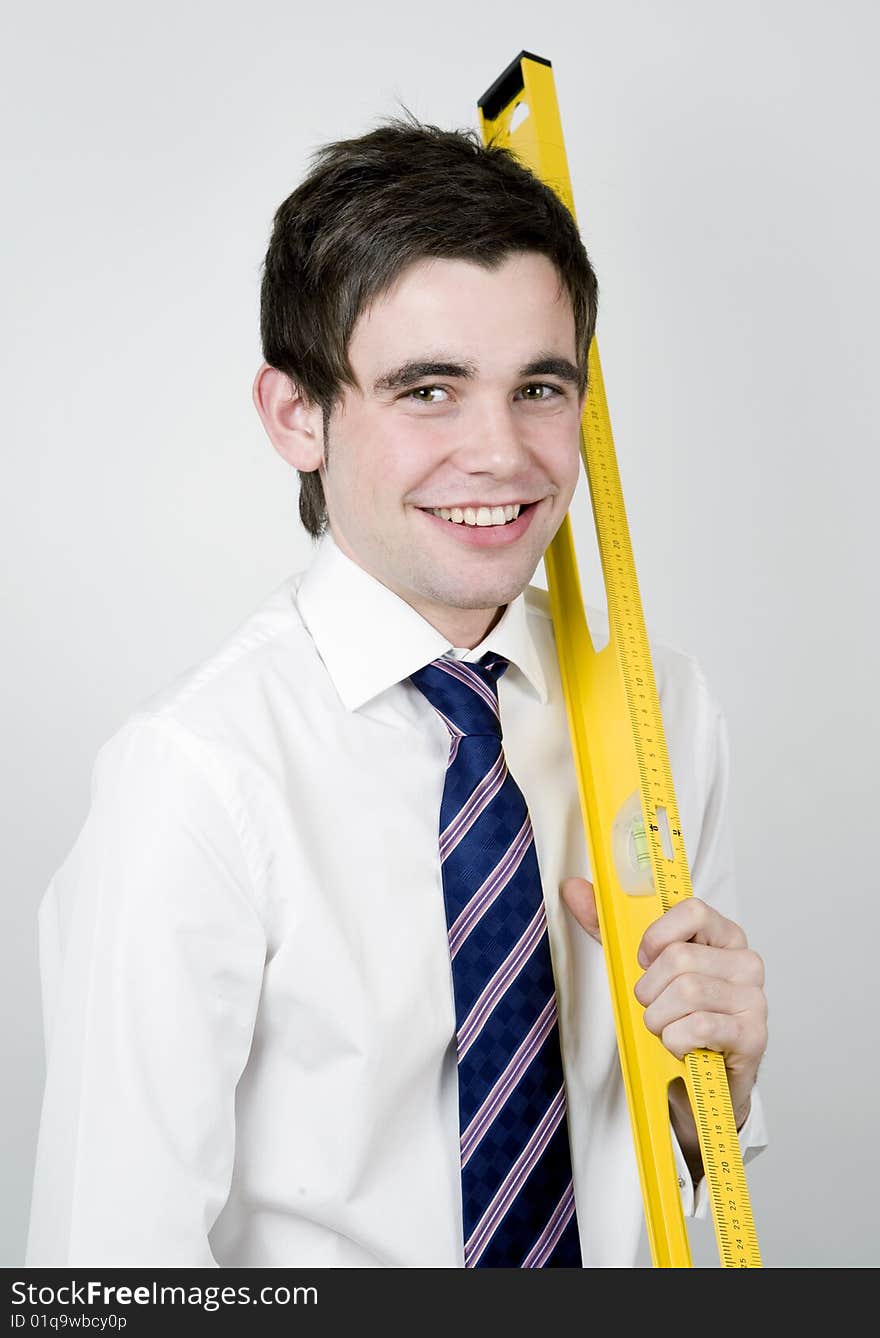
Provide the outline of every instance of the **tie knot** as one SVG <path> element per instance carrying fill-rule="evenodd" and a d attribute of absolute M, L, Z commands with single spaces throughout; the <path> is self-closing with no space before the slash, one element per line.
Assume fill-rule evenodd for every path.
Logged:
<path fill-rule="evenodd" d="M 441 716 L 452 734 L 502 736 L 496 683 L 510 662 L 503 656 L 488 651 L 475 663 L 462 661 L 450 656 L 443 656 L 411 675 L 411 680 Z"/>

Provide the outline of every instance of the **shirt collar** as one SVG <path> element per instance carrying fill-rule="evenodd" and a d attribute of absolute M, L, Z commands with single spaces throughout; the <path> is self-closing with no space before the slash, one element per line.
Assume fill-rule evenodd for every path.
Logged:
<path fill-rule="evenodd" d="M 449 641 L 408 603 L 340 551 L 329 530 L 319 540 L 310 565 L 300 581 L 296 594 L 298 609 L 340 697 L 348 710 L 355 710 L 386 689 L 396 685 L 427 664 L 454 649 Z M 462 657 L 472 662 L 489 651 L 507 658 L 524 676 L 544 705 L 549 699 L 538 648 L 531 633 L 524 591 L 508 604 L 502 618 L 481 643 Z"/>

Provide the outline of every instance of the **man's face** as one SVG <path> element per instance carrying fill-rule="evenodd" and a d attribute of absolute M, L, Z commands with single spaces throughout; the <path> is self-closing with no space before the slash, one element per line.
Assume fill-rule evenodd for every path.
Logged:
<path fill-rule="evenodd" d="M 491 271 L 465 260 L 426 260 L 413 265 L 359 317 L 350 340 L 349 357 L 360 389 L 348 388 L 329 425 L 329 464 L 320 466 L 331 531 L 339 549 L 412 606 L 457 645 L 476 646 L 497 619 L 498 610 L 524 590 L 565 515 L 579 476 L 579 422 L 583 405 L 577 393 L 575 331 L 571 303 L 550 260 L 537 253 L 517 253 Z M 506 522 L 511 506 L 520 508 L 516 519 Z M 452 520 L 431 513 L 441 507 Z"/>

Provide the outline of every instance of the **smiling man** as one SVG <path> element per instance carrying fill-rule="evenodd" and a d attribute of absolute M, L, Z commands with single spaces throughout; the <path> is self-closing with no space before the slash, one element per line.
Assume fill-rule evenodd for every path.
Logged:
<path fill-rule="evenodd" d="M 583 401 L 571 301 L 552 262 L 542 254 L 521 251 L 499 260 L 491 270 L 470 260 L 430 259 L 413 262 L 357 321 L 347 351 L 358 387 L 347 387 L 331 428 L 332 458 L 325 465 L 322 411 L 293 393 L 289 376 L 267 365 L 258 374 L 254 398 L 268 432 L 283 457 L 303 472 L 319 471 L 333 539 L 339 550 L 395 593 L 458 646 L 474 647 L 528 584 L 567 511 L 579 474 L 578 434 Z"/>
<path fill-rule="evenodd" d="M 572 218 L 555 196 L 502 149 L 482 147 L 475 135 L 393 120 L 362 137 L 326 146 L 276 215 L 262 282 L 263 361 L 253 398 L 271 442 L 300 476 L 300 518 L 317 545 L 308 568 L 289 577 L 213 654 L 140 706 L 98 753 L 88 820 L 41 902 L 40 931 L 48 1064 L 28 1247 L 29 1266 L 621 1267 L 638 1261 L 641 1200 L 546 591 L 530 583 L 576 489 L 588 350 L 596 320 L 596 279 Z M 724 720 L 695 658 L 658 643 L 651 648 L 695 895 L 648 927 L 638 991 L 646 1025 L 678 1056 L 699 1045 L 723 1051 L 745 1159 L 767 1142 L 755 1079 L 767 1040 L 763 966 L 737 922 L 727 814 L 728 754 Z M 706 1193 L 690 1108 L 673 1090 L 669 1118 L 685 1213 L 706 1216 Z"/>

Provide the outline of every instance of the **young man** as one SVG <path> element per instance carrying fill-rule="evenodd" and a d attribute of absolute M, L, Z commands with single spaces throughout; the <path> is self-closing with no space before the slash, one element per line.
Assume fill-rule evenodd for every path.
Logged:
<path fill-rule="evenodd" d="M 310 568 L 291 577 L 206 660 L 142 705 L 98 753 L 89 819 L 42 901 L 40 923 L 48 1061 L 27 1260 L 30 1266 L 632 1266 L 643 1215 L 546 591 L 528 584 L 569 505 L 577 480 L 588 349 L 596 318 L 596 280 L 570 214 L 504 150 L 483 148 L 475 135 L 392 121 L 360 138 L 327 146 L 276 216 L 261 293 L 264 362 L 255 379 L 254 402 L 273 445 L 300 474 L 300 518 L 318 544 Z M 646 1025 L 678 1056 L 699 1045 L 723 1050 L 745 1157 L 766 1142 L 754 1078 L 767 1042 L 762 963 L 736 922 L 726 810 L 727 750 L 723 719 L 693 658 L 654 644 L 654 662 L 695 895 L 649 927 L 639 996 Z M 670 1116 L 686 1214 L 707 1212 L 690 1107 L 673 1092 Z"/>

